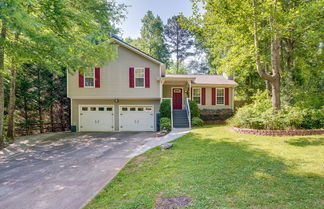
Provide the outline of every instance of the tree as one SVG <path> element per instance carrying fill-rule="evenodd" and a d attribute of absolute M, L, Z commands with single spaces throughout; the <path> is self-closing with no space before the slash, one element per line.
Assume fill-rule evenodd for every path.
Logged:
<path fill-rule="evenodd" d="M 179 70 L 179 66 L 181 62 L 182 62 L 189 56 L 193 55 L 193 52 L 189 50 L 192 49 L 194 43 L 193 34 L 186 28 L 181 25 L 180 20 L 183 16 L 178 15 L 176 16 L 171 17 L 173 18 L 168 19 L 167 23 L 165 26 L 165 34 L 167 42 L 168 50 L 169 48 L 170 53 L 174 54 L 176 59 L 176 67 L 177 71 Z"/>
<path fill-rule="evenodd" d="M 204 38 L 204 44 L 208 47 L 213 66 L 216 66 L 218 71 L 235 72 L 236 77 L 244 75 L 253 75 L 257 72 L 259 77 L 271 84 L 272 94 L 271 92 L 273 110 L 279 110 L 281 101 L 281 92 L 287 92 L 287 89 L 296 89 L 296 78 L 301 79 L 317 78 L 313 76 L 319 71 L 321 53 L 319 53 L 320 37 L 321 11 L 323 7 L 323 2 L 315 0 L 305 2 L 298 0 L 289 1 L 279 0 L 270 0 L 264 1 L 254 0 L 232 1 L 234 0 L 218 1 L 214 1 L 210 0 L 204 1 L 197 0 L 193 2 L 194 14 L 190 19 L 191 24 L 190 29 L 194 31 L 198 31 Z M 204 8 L 206 12 L 203 16 L 199 10 L 198 2 L 204 2 Z M 311 73 L 311 65 L 316 66 L 314 73 Z M 297 69 L 299 69 L 302 73 L 298 73 Z M 294 95 L 291 91 L 290 95 Z"/>
<path fill-rule="evenodd" d="M 9 72 L 8 67 L 26 62 L 33 63 L 38 63 L 58 71 L 64 66 L 72 70 L 80 69 L 83 70 L 102 64 L 113 58 L 115 52 L 114 47 L 109 42 L 110 34 L 117 32 L 114 26 L 115 21 L 119 20 L 124 7 L 104 0 L 92 0 L 88 1 L 74 0 L 59 0 L 53 1 L 49 0 L 39 1 L 33 0 L 29 1 L 17 0 L 12 1 L 0 4 L 0 29 L 1 33 L 0 40 L 0 147 L 3 142 L 3 128 L 4 106 L 3 81 L 4 75 Z M 19 39 L 16 38 L 19 33 Z"/>

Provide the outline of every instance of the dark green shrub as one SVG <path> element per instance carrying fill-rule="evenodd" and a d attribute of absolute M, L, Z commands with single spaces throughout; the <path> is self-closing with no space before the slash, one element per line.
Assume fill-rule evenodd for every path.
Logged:
<path fill-rule="evenodd" d="M 200 117 L 200 112 L 198 106 L 196 102 L 190 100 L 189 103 L 190 108 L 191 118 L 198 117 Z"/>
<path fill-rule="evenodd" d="M 162 117 L 160 120 L 160 130 L 163 131 L 165 130 L 169 132 L 169 130 L 170 132 L 172 128 L 171 125 L 171 121 L 170 119 L 166 117 Z"/>
<path fill-rule="evenodd" d="M 320 129 L 324 127 L 324 109 L 308 109 L 299 107 L 295 107 L 283 105 L 279 111 L 274 112 L 272 108 L 270 99 L 264 94 L 266 93 L 261 93 L 256 96 L 253 103 L 245 106 L 239 109 L 235 115 L 228 122 L 233 126 L 245 128 L 262 129 L 276 130 L 295 129 Z"/>
<path fill-rule="evenodd" d="M 171 119 L 171 103 L 169 99 L 165 100 L 163 100 L 160 105 L 160 117 L 163 118 L 165 117 Z"/>
<path fill-rule="evenodd" d="M 193 117 L 192 120 L 192 126 L 202 126 L 203 124 L 203 120 L 201 118 L 197 117 Z"/>

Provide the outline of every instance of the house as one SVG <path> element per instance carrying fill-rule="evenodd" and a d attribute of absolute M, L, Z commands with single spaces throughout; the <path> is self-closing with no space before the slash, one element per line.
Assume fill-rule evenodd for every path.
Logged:
<path fill-rule="evenodd" d="M 173 114 L 172 122 L 174 127 L 190 126 L 190 117 L 188 117 L 188 100 L 196 101 L 201 109 L 234 109 L 234 88 L 237 84 L 232 80 L 227 79 L 223 76 L 209 75 L 171 75 L 165 74 L 165 65 L 159 61 L 130 45 L 117 38 L 112 39 L 118 46 L 118 55 L 115 60 L 104 66 L 98 67 L 83 74 L 79 72 L 72 74 L 68 74 L 68 83 L 67 94 L 71 101 L 71 124 L 76 126 L 78 131 L 155 131 L 157 124 L 156 118 L 159 111 L 159 106 L 162 99 L 171 99 Z"/>

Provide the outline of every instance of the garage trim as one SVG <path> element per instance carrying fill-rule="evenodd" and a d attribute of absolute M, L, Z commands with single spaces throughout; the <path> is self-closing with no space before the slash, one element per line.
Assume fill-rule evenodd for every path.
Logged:
<path fill-rule="evenodd" d="M 116 131 L 115 122 L 115 109 L 114 105 L 104 104 L 100 105 L 96 104 L 81 104 L 79 105 L 78 106 L 78 132 L 80 132 L 81 119 L 80 115 L 82 106 L 83 107 L 111 107 L 112 109 L 113 118 L 112 116 L 113 123 L 112 121 L 114 127 L 112 132 L 115 132 Z"/>
<path fill-rule="evenodd" d="M 118 105 L 118 130 L 121 131 L 120 129 L 121 122 L 120 118 L 121 114 L 121 108 L 124 107 L 150 107 L 152 108 L 153 120 L 153 131 L 157 130 L 156 129 L 155 124 L 156 117 L 155 114 L 154 105 L 152 104 L 132 104 L 130 105 L 124 104 L 122 105 Z"/>

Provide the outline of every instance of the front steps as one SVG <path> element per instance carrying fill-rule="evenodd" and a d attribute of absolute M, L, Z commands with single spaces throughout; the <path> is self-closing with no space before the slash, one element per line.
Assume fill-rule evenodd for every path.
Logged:
<path fill-rule="evenodd" d="M 188 119 L 187 112 L 186 110 L 173 110 L 173 127 L 176 128 L 189 128 L 189 123 Z"/>

